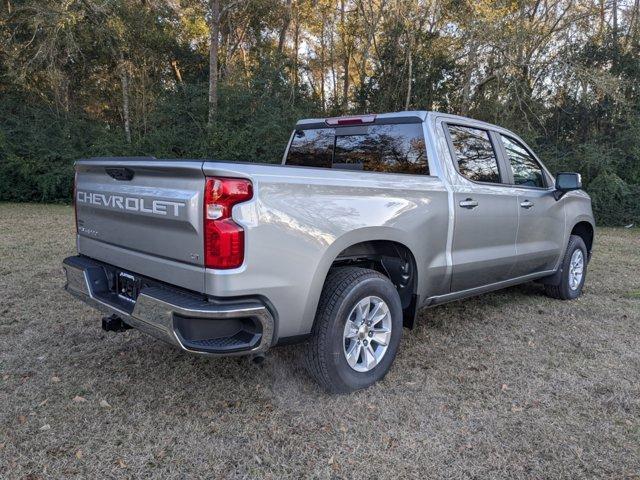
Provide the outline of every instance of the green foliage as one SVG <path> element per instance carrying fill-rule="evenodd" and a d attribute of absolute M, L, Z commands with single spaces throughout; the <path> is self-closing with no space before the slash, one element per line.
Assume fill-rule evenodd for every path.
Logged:
<path fill-rule="evenodd" d="M 629 185 L 617 175 L 612 173 L 603 172 L 590 183 L 587 189 L 591 196 L 594 213 L 598 219 L 600 224 L 614 226 L 625 225 L 633 223 L 640 224 L 640 202 L 638 202 L 638 196 L 640 193 L 640 187 L 637 185 Z"/>
<path fill-rule="evenodd" d="M 278 162 L 297 118 L 408 109 L 435 110 L 466 115 L 513 129 L 533 147 L 551 171 L 578 171 L 593 199 L 598 223 L 616 225 L 638 221 L 638 192 L 640 181 L 640 36 L 638 3 L 613 2 L 594 9 L 588 0 L 497 2 L 491 0 L 427 2 L 368 2 L 361 0 L 247 0 L 243 2 L 220 0 L 216 120 L 208 125 L 209 53 L 212 0 L 146 1 L 129 0 L 65 2 L 52 0 L 10 0 L 0 10 L 0 200 L 62 202 L 70 200 L 73 160 L 94 156 L 148 155 L 163 158 L 209 158 L 237 161 Z M 614 26 L 612 8 L 620 9 Z"/>
<path fill-rule="evenodd" d="M 220 91 L 219 120 L 211 128 L 206 125 L 207 86 L 203 84 L 182 85 L 174 92 L 168 92 L 157 100 L 156 108 L 148 118 L 147 132 L 138 132 L 128 145 L 120 129 L 80 115 L 61 116 L 30 99 L 0 105 L 0 114 L 3 119 L 0 132 L 0 200 L 57 202 L 70 201 L 74 160 L 95 156 L 141 155 L 162 158 L 212 158 L 225 160 L 276 163 L 280 161 L 292 127 L 297 119 L 313 113 L 315 106 L 302 98 L 296 105 L 282 99 L 290 95 L 289 85 L 277 84 L 267 85 L 231 86 L 222 84 Z M 263 91 L 263 95 L 256 97 L 255 91 Z"/>
<path fill-rule="evenodd" d="M 91 135 L 91 123 L 75 118 L 60 118 L 40 106 L 29 105 L 24 97 L 21 102 L 8 100 L 0 103 L 0 115 L 3 119 L 2 128 L 0 132 L 0 200 L 57 202 L 70 200 L 73 175 L 73 161 L 82 155 L 86 150 L 87 145 L 85 135 Z"/>

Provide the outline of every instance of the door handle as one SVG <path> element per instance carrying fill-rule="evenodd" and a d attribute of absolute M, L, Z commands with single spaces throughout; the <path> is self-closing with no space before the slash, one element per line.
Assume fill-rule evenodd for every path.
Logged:
<path fill-rule="evenodd" d="M 522 202 L 521 201 L 520 206 L 523 208 L 528 209 L 533 207 L 534 205 L 534 203 L 529 200 L 526 200 Z"/>
<path fill-rule="evenodd" d="M 462 201 L 459 202 L 459 206 L 463 208 L 472 209 L 478 206 L 478 202 L 474 200 L 471 198 L 467 198 L 466 200 Z"/>

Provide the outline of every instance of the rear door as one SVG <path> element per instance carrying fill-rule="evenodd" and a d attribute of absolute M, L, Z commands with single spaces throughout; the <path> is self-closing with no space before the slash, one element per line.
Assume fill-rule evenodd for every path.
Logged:
<path fill-rule="evenodd" d="M 512 271 L 516 256 L 515 244 L 516 240 L 518 211 L 517 198 L 508 182 L 506 167 L 500 161 L 495 143 L 497 138 L 490 131 L 463 124 L 444 124 L 457 173 L 452 183 L 455 214 L 452 254 L 453 266 L 451 288 L 452 292 L 474 288 L 506 280 L 512 277 Z"/>
<path fill-rule="evenodd" d="M 78 245 L 80 253 L 144 275 L 196 290 L 202 290 L 204 281 L 202 223 L 204 180 L 201 161 L 187 161 L 144 159 L 97 159 L 79 161 L 76 165 L 76 186 L 75 199 L 77 211 L 78 235 Z"/>
<path fill-rule="evenodd" d="M 564 243 L 565 223 L 563 202 L 556 201 L 551 177 L 545 171 L 537 159 L 524 143 L 512 136 L 501 134 L 499 136 L 503 155 L 510 170 L 511 179 L 518 197 L 519 223 L 516 243 L 517 259 L 514 269 L 514 277 L 552 270 L 561 255 Z"/>

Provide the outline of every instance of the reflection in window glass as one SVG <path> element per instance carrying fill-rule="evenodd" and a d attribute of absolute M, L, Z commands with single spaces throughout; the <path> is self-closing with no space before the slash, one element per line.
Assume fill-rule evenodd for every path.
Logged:
<path fill-rule="evenodd" d="M 378 125 L 369 127 L 367 134 L 359 135 L 340 135 L 339 130 L 336 131 L 335 154 L 334 152 L 333 168 L 341 168 L 380 172 L 415 174 L 429 174 L 424 138 L 421 124 L 399 124 L 397 125 Z"/>
<path fill-rule="evenodd" d="M 461 174 L 472 181 L 483 182 L 500 183 L 500 177 L 497 159 L 490 139 L 487 131 L 479 129 L 453 125 L 449 125 L 449 130 L 458 164 L 458 169 Z"/>
<path fill-rule="evenodd" d="M 330 168 L 332 159 L 334 138 L 334 128 L 320 128 L 322 129 L 295 130 L 286 161 L 287 165 Z"/>
<path fill-rule="evenodd" d="M 543 171 L 541 167 L 537 162 L 521 144 L 515 140 L 505 136 L 501 136 L 512 170 L 514 178 L 514 183 L 518 185 L 545 188 L 545 183 Z"/>
<path fill-rule="evenodd" d="M 340 133 L 354 130 L 344 127 L 300 130 L 295 132 L 286 161 L 288 165 L 381 172 L 429 175 L 426 147 L 421 123 L 408 124 L 373 125 L 362 129 L 362 133 L 357 135 Z"/>

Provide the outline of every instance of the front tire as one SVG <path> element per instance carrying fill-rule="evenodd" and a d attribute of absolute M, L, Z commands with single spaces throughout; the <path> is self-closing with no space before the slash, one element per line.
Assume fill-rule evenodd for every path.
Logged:
<path fill-rule="evenodd" d="M 402 333 L 402 306 L 397 290 L 388 278 L 376 271 L 357 267 L 341 267 L 332 270 L 328 276 L 320 298 L 311 339 L 305 346 L 305 366 L 314 379 L 327 391 L 333 393 L 346 393 L 368 387 L 385 376 L 394 360 L 398 349 Z"/>
<path fill-rule="evenodd" d="M 587 267 L 588 255 L 586 246 L 582 238 L 571 234 L 566 251 L 560 266 L 560 282 L 556 285 L 545 285 L 545 290 L 547 295 L 553 298 L 565 300 L 573 300 L 581 295 L 587 272 Z"/>

